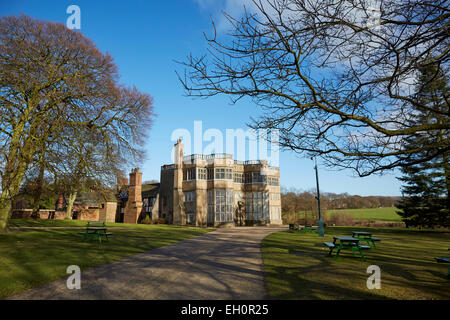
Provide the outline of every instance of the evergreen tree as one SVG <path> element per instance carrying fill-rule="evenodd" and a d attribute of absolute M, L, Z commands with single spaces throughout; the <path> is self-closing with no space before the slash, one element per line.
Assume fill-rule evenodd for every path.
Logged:
<path fill-rule="evenodd" d="M 450 204 L 449 200 L 450 180 L 449 152 L 445 151 L 437 158 L 416 164 L 416 159 L 423 159 L 427 157 L 427 151 L 413 152 L 419 147 L 430 145 L 437 142 L 441 142 L 449 138 L 449 132 L 444 130 L 436 130 L 411 136 L 404 141 L 404 149 L 411 151 L 409 165 L 402 167 L 401 171 L 403 175 L 398 179 L 404 183 L 402 190 L 403 197 L 401 201 L 396 205 L 407 226 L 425 226 L 430 227 L 438 225 L 450 227 L 450 219 L 449 212 Z M 430 58 L 424 62 L 418 69 L 419 73 L 417 89 L 417 97 L 424 107 L 414 107 L 411 119 L 411 125 L 449 122 L 449 101 L 438 97 L 448 97 L 449 90 L 446 72 Z"/>

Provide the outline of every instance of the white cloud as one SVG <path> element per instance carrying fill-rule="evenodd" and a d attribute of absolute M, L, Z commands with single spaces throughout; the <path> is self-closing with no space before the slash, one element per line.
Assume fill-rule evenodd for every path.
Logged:
<path fill-rule="evenodd" d="M 230 15 L 234 18 L 241 18 L 244 14 L 246 8 L 248 12 L 254 13 L 258 11 L 255 5 L 252 0 L 193 0 L 200 8 L 205 11 L 209 11 L 213 19 L 217 29 L 217 32 L 222 33 L 229 31 L 230 27 L 229 23 L 223 13 L 225 12 Z"/>

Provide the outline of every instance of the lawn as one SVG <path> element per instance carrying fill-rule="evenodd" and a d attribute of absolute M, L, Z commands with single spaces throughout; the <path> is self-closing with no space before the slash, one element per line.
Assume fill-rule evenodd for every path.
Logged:
<path fill-rule="evenodd" d="M 330 210 L 326 211 L 329 218 L 334 214 L 344 213 L 348 213 L 352 214 L 353 218 L 358 219 L 372 220 L 381 221 L 393 221 L 398 222 L 402 221 L 401 217 L 395 212 L 398 210 L 396 207 L 384 207 L 380 208 L 376 208 L 356 209 L 348 209 Z"/>
<path fill-rule="evenodd" d="M 114 234 L 108 242 L 99 243 L 95 241 L 80 242 L 79 229 L 50 229 L 13 231 L 7 234 L 0 234 L 0 299 L 30 288 L 35 287 L 62 277 L 67 276 L 66 269 L 69 265 L 77 265 L 83 270 L 113 261 L 124 257 L 143 252 L 178 241 L 206 233 L 213 229 L 189 228 L 165 225 L 117 224 L 107 224 L 108 230 Z M 57 227 L 86 226 L 86 221 L 45 220 L 39 221 L 15 219 L 10 221 L 9 227 L 20 226 L 50 226 Z"/>
<path fill-rule="evenodd" d="M 285 231 L 273 233 L 265 238 L 262 243 L 262 249 L 266 282 L 271 299 L 450 299 L 450 281 L 446 276 L 448 265 L 437 263 L 433 258 L 437 256 L 450 257 L 450 232 L 429 232 L 417 230 L 379 228 L 327 227 L 324 239 L 314 234 L 304 234 L 297 231 Z M 334 235 L 351 235 L 351 231 L 357 229 L 363 231 L 370 231 L 382 240 L 377 245 L 378 249 L 365 250 L 366 263 L 358 256 L 354 257 L 350 251 L 344 250 L 337 260 L 327 255 L 328 251 L 322 244 L 325 240 L 332 242 Z M 378 265 L 381 270 L 381 289 L 367 289 L 366 284 L 368 276 L 367 267 L 371 265 Z"/>

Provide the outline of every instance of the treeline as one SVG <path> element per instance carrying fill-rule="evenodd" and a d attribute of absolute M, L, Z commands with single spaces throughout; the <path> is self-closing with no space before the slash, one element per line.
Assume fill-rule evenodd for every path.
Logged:
<path fill-rule="evenodd" d="M 351 195 L 347 193 L 321 193 L 321 206 L 323 210 L 350 209 L 370 208 L 387 207 L 393 207 L 400 198 L 391 196 L 367 196 Z M 313 212 L 317 211 L 317 206 L 316 193 L 314 190 L 306 191 L 300 191 L 293 189 L 282 190 L 281 197 L 282 207 L 282 211 L 286 213 L 289 212 L 299 212 L 306 211 Z"/>

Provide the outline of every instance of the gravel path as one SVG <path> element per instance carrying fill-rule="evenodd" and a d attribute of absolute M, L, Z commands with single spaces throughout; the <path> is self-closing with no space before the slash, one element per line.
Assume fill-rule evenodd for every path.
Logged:
<path fill-rule="evenodd" d="M 81 272 L 81 290 L 69 290 L 66 286 L 67 277 L 7 298 L 8 299 L 177 299 L 203 299 L 207 300 L 222 299 L 264 299 L 268 298 L 264 282 L 263 266 L 260 246 L 263 238 L 273 232 L 286 229 L 271 227 L 242 227 L 227 229 L 218 229 L 209 233 L 136 255 Z"/>

